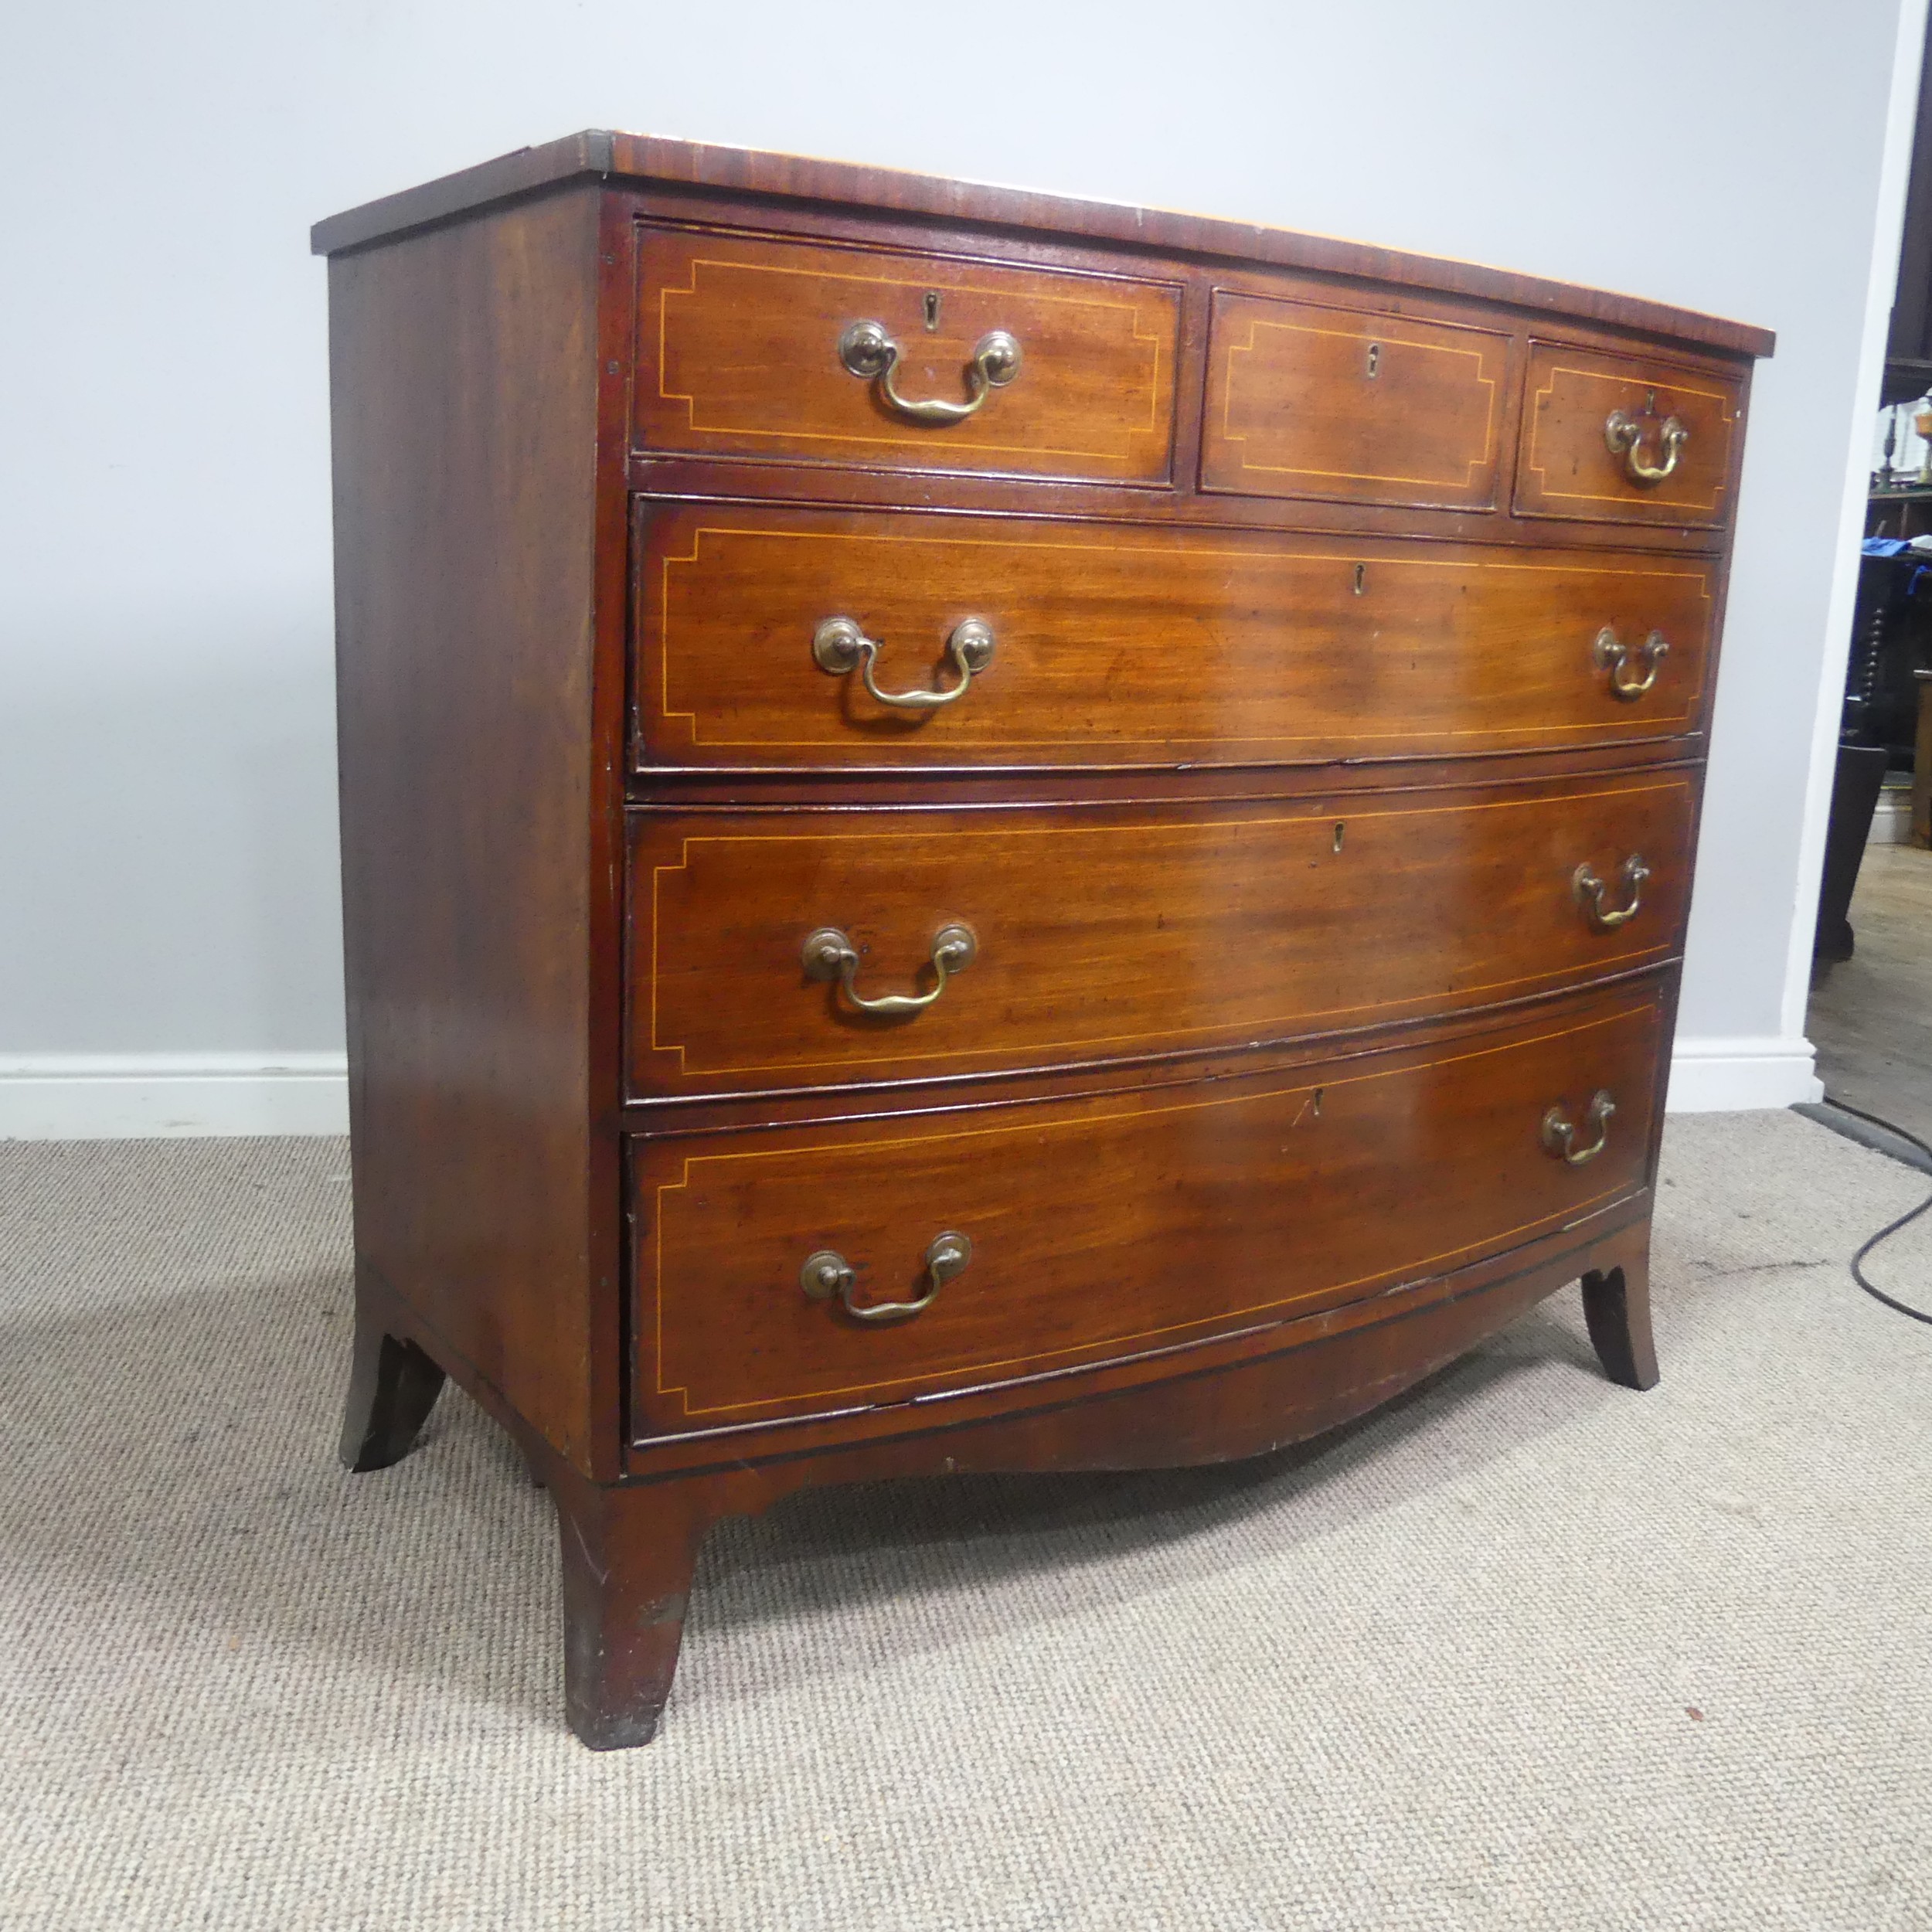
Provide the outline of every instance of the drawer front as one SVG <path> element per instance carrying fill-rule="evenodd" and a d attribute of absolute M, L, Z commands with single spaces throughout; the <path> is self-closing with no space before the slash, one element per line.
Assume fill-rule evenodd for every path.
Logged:
<path fill-rule="evenodd" d="M 632 1143 L 634 1410 L 640 1437 L 859 1408 L 1115 1359 L 1256 1328 L 1440 1273 L 1559 1228 L 1639 1188 L 1645 1179 L 1662 1015 L 1655 994 L 1617 1006 L 1545 1013 L 1536 1025 L 1402 1055 L 1359 1056 L 1321 1068 L 1065 1101 Z M 902 1320 L 868 1322 L 847 1311 L 920 1299 L 939 1286 L 923 1311 Z"/>
<path fill-rule="evenodd" d="M 635 537 L 635 757 L 642 767 L 922 767 L 1313 760 L 1341 756 L 1442 756 L 1656 739 L 1700 729 L 1719 566 L 1699 560 L 1070 525 L 1013 519 L 655 503 L 638 499 Z M 865 665 L 827 670 L 814 653 L 820 626 L 841 617 L 877 647 L 872 679 L 885 700 L 954 689 L 964 675 L 949 646 L 961 624 L 978 620 L 992 638 L 992 656 L 955 701 L 923 710 L 875 699 L 863 686 Z M 1625 655 L 1607 657 L 1597 641 L 1607 630 Z M 1668 646 L 1662 657 L 1638 655 L 1653 637 Z"/>
<path fill-rule="evenodd" d="M 1495 508 L 1512 341 L 1502 332 L 1326 303 L 1216 293 L 1210 342 L 1200 473 L 1203 490 L 1352 503 L 1479 509 Z"/>
<path fill-rule="evenodd" d="M 1717 528 L 1730 516 L 1743 404 L 1743 381 L 1711 369 L 1536 342 L 1531 345 L 1515 499 L 1518 513 L 1531 516 Z"/>
<path fill-rule="evenodd" d="M 682 232 L 642 226 L 634 440 L 642 450 L 897 468 L 988 471 L 1148 484 L 1171 477 L 1179 287 L 1133 278 L 1007 267 L 958 257 Z M 952 420 L 927 420 L 922 404 L 962 405 L 978 399 L 972 412 Z M 1017 346 L 1009 355 L 998 343 L 977 363 L 984 345 L 1000 335 Z M 850 338 L 865 323 L 879 332 Z"/>
<path fill-rule="evenodd" d="M 1345 800 L 1199 806 L 631 812 L 628 1080 L 640 1100 L 932 1078 L 1219 1048 L 1480 1006 L 1658 964 L 1675 954 L 1688 892 L 1692 781 L 1677 773 L 1461 794 L 1356 794 Z M 922 1009 L 866 1010 L 862 1001 L 924 999 Z M 1586 866 L 1602 889 L 1577 885 Z"/>

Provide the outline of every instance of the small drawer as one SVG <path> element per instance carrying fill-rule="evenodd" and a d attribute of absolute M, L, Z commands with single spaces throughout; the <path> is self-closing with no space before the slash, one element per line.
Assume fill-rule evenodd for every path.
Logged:
<path fill-rule="evenodd" d="M 1477 1008 L 1661 964 L 1679 947 L 1696 793 L 1689 776 L 1671 773 L 1469 791 L 1211 804 L 727 811 L 634 810 L 629 816 L 629 1091 L 640 1100 L 826 1087 L 1057 1067 L 1223 1048 Z"/>
<path fill-rule="evenodd" d="M 1693 558 L 1184 531 L 920 514 L 654 503 L 637 503 L 633 754 L 638 769 L 958 767 L 1304 762 L 1335 757 L 1435 757 L 1655 740 L 1700 729 L 1719 569 Z M 965 626 L 978 648 L 964 660 Z"/>
<path fill-rule="evenodd" d="M 1350 503 L 1482 510 L 1495 507 L 1512 338 L 1496 330 L 1327 303 L 1216 292 L 1210 342 L 1199 474 L 1203 490 Z"/>
<path fill-rule="evenodd" d="M 682 231 L 643 224 L 641 240 L 634 442 L 641 451 L 900 468 L 991 472 L 1142 484 L 1166 483 L 1171 476 L 1179 287 L 1124 277 L 1013 268 L 965 258 Z"/>
<path fill-rule="evenodd" d="M 1716 529 L 1730 517 L 1743 405 L 1743 380 L 1713 369 L 1536 341 L 1531 345 L 1515 498 L 1517 513 L 1528 516 Z"/>
<path fill-rule="evenodd" d="M 858 1410 L 1104 1363 L 1243 1333 L 1265 1348 L 1270 1325 L 1425 1279 L 1534 1240 L 1632 1193 L 1645 1182 L 1662 1037 L 1662 1005 L 1656 993 L 1546 1013 L 1505 1032 L 1281 1072 L 1078 1098 L 631 1143 L 633 1428 L 638 1439 Z"/>

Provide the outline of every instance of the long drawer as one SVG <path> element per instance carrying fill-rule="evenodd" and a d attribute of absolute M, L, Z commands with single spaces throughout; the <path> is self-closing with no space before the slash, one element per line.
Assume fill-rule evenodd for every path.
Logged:
<path fill-rule="evenodd" d="M 1700 729 L 1719 569 L 1713 560 L 1084 526 L 1026 519 L 639 502 L 637 509 L 634 759 L 641 767 L 964 767 L 1304 761 L 1339 757 L 1432 757 L 1655 740 Z M 953 648 L 967 626 L 979 625 L 985 655 L 976 668 Z"/>
<path fill-rule="evenodd" d="M 640 450 L 762 460 L 1165 484 L 1172 474 L 1179 288 L 1174 282 L 1000 265 L 966 257 L 641 226 L 634 440 Z"/>
<path fill-rule="evenodd" d="M 1655 988 L 1620 1001 L 1577 1000 L 1507 1031 L 1282 1073 L 1062 1100 L 631 1143 L 634 1431 L 641 1437 L 861 1408 L 1121 1359 L 1249 1330 L 1431 1276 L 1563 1227 L 1628 1196 L 1645 1182 L 1663 1020 Z"/>
<path fill-rule="evenodd" d="M 1462 791 L 1180 806 L 634 811 L 630 816 L 629 1086 L 643 1100 L 955 1076 L 1210 1049 L 1486 1005 L 1654 965 L 1675 953 L 1686 902 L 1695 781 L 1677 771 Z"/>

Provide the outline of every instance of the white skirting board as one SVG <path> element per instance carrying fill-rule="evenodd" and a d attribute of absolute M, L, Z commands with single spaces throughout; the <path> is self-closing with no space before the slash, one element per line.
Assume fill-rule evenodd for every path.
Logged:
<path fill-rule="evenodd" d="M 0 1139 L 60 1140 L 191 1136 L 340 1134 L 348 1131 L 346 1060 L 338 1053 L 0 1056 Z M 1668 1105 L 1675 1113 L 1781 1107 L 1822 1097 L 1811 1046 L 1803 1039 L 1679 1039 L 1675 1048 Z"/>
<path fill-rule="evenodd" d="M 1680 1036 L 1675 1042 L 1667 1111 L 1674 1114 L 1777 1108 L 1821 1100 L 1825 1090 L 1815 1071 L 1815 1049 L 1805 1039 L 1776 1036 L 1701 1038 Z"/>
<path fill-rule="evenodd" d="M 1886 785 L 1880 794 L 1868 836 L 1867 845 L 1910 845 L 1911 842 L 1913 811 L 1910 787 Z"/>
<path fill-rule="evenodd" d="M 0 1056 L 0 1139 L 61 1140 L 206 1136 L 340 1134 L 348 1131 L 346 1056 L 335 1053 Z"/>

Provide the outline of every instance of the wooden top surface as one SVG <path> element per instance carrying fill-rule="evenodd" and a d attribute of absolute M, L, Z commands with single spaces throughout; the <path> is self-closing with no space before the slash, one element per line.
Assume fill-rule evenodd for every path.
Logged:
<path fill-rule="evenodd" d="M 1351 241 L 1214 218 L 957 181 L 885 168 L 603 131 L 586 131 L 538 147 L 527 148 L 326 219 L 311 231 L 313 251 L 327 256 L 357 248 L 580 176 L 719 189 L 1131 245 L 1151 252 L 1225 258 L 1446 291 L 1756 357 L 1770 355 L 1776 339 L 1770 331 L 1655 302 L 1471 264 L 1423 257 Z"/>

